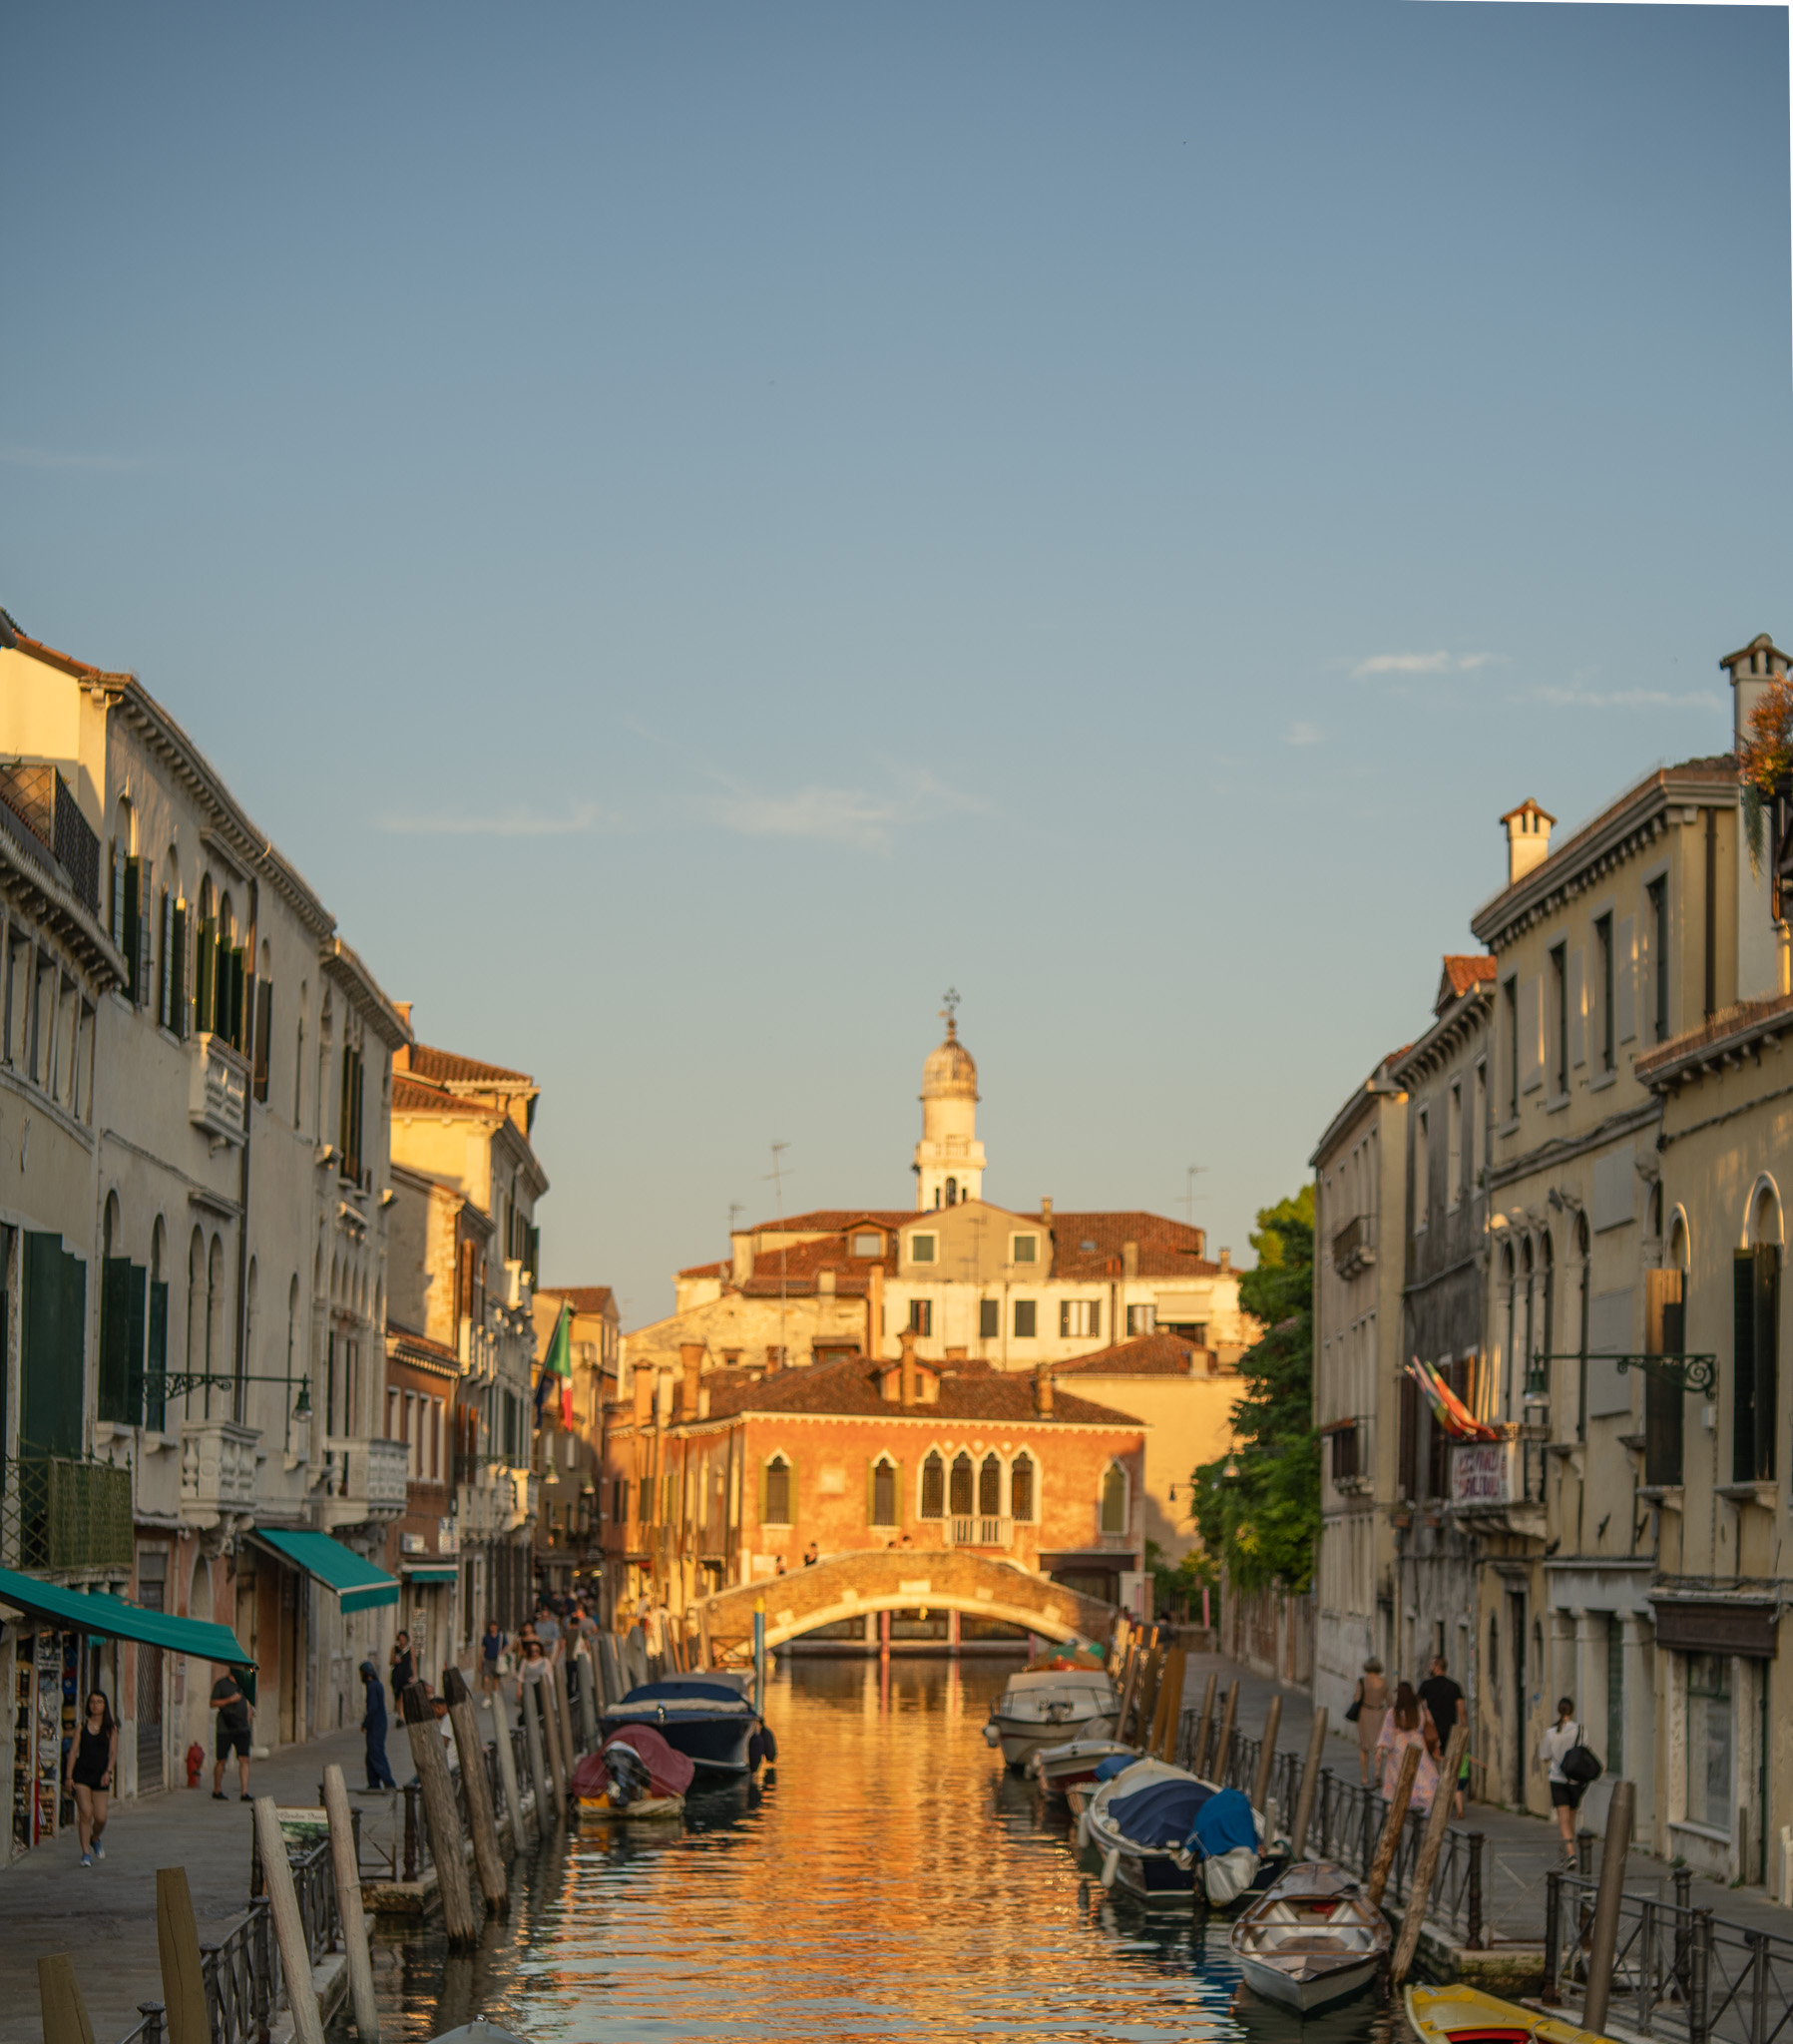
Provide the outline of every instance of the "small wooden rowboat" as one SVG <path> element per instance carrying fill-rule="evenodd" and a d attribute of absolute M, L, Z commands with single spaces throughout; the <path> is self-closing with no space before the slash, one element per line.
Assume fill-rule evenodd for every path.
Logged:
<path fill-rule="evenodd" d="M 1093 1788 L 1097 1780 L 1097 1769 L 1103 1761 L 1116 1756 L 1131 1756 L 1135 1750 L 1113 1740 L 1096 1738 L 1075 1740 L 1036 1751 L 1026 1763 L 1025 1772 L 1049 1795 L 1063 1797 L 1073 1786 Z"/>
<path fill-rule="evenodd" d="M 1330 1862 L 1302 1862 L 1291 1867 L 1239 1917 L 1229 1933 L 1233 1955 L 1247 1984 L 1258 1994 L 1304 2016 L 1332 2007 L 1362 1992 L 1377 1976 L 1391 1943 L 1390 1927 L 1384 1914 L 1362 1894 L 1355 1879 Z"/>
<path fill-rule="evenodd" d="M 1422 2044 L 1610 2044 L 1600 2033 L 1589 2031 L 1561 2018 L 1465 1986 L 1456 1985 L 1439 1988 L 1409 1986 L 1405 1998 L 1409 2018 Z"/>

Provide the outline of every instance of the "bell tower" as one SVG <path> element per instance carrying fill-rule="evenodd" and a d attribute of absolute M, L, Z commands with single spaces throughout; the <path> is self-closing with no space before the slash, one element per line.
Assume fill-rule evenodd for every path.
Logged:
<path fill-rule="evenodd" d="M 985 1154 L 976 1134 L 977 1066 L 956 1035 L 957 992 L 949 989 L 942 1012 L 947 1024 L 946 1037 L 925 1061 L 921 1096 L 923 1134 L 915 1149 L 913 1169 L 917 1177 L 917 1210 L 939 1209 L 981 1197 Z"/>

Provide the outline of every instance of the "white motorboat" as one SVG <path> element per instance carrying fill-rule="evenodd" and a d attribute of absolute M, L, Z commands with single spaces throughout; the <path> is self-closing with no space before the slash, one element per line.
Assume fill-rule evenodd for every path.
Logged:
<path fill-rule="evenodd" d="M 1382 1912 L 1363 1894 L 1355 1878 L 1330 1862 L 1305 1862 L 1293 1866 L 1237 1919 L 1229 1933 L 1232 1952 L 1247 1985 L 1266 1999 L 1306 2016 L 1340 2003 L 1363 1991 L 1377 1976 L 1391 1943 L 1390 1925 Z"/>
<path fill-rule="evenodd" d="M 1048 1795 L 1065 1797 L 1073 1787 L 1088 1785 L 1094 1788 L 1098 1768 L 1103 1761 L 1117 1756 L 1131 1757 L 1134 1750 L 1115 1740 L 1095 1738 L 1076 1740 L 1036 1750 L 1026 1763 L 1025 1772 Z"/>
<path fill-rule="evenodd" d="M 990 1747 L 1000 1747 L 1006 1764 L 1019 1769 L 1040 1749 L 1082 1739 L 1108 1737 L 1114 1733 L 1118 1701 L 1109 1675 L 1099 1670 L 1072 1669 L 1017 1672 L 993 1706 L 983 1734 Z"/>

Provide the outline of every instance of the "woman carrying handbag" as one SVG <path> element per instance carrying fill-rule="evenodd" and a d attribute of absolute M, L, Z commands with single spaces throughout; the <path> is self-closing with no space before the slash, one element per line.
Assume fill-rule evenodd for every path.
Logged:
<path fill-rule="evenodd" d="M 1361 1779 L 1367 1785 L 1373 1780 L 1377 1764 L 1376 1753 L 1390 1699 L 1380 1660 L 1372 1658 L 1367 1660 L 1356 1686 L 1352 1703 L 1345 1715 L 1348 1722 L 1355 1722 L 1359 1742 Z"/>

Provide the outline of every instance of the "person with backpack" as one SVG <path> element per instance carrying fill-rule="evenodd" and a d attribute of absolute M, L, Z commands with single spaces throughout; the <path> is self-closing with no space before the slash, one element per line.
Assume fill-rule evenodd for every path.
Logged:
<path fill-rule="evenodd" d="M 1596 1777 L 1600 1768 L 1594 1760 L 1592 1774 L 1585 1773 L 1586 1761 L 1593 1761 L 1584 1744 L 1582 1729 L 1573 1716 L 1573 1700 L 1566 1697 L 1559 1700 L 1556 1724 L 1544 1733 L 1538 1751 L 1538 1761 L 1546 1769 L 1552 1804 L 1562 1838 L 1566 1863 L 1573 1865 L 1575 1856 L 1574 1838 L 1575 1812 L 1588 1782 Z"/>

